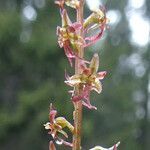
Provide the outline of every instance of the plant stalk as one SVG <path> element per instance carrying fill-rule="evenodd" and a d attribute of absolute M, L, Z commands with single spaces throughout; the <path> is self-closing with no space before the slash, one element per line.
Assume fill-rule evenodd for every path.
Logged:
<path fill-rule="evenodd" d="M 82 101 L 81 101 L 74 103 L 74 111 L 73 115 L 74 119 L 74 129 L 73 142 L 73 146 L 72 150 L 80 150 L 81 148 L 81 137 L 82 121 Z M 80 62 L 83 57 L 84 55 L 84 49 L 82 45 L 78 50 L 78 57 L 76 57 L 75 62 L 75 74 L 79 74 L 81 73 L 80 66 Z M 83 20 L 84 22 L 83 14 L 84 4 L 84 0 L 80 0 L 80 4 L 78 9 L 77 10 L 77 22 L 81 24 L 83 27 Z M 79 31 L 79 35 L 83 38 L 84 38 L 84 33 L 83 28 Z M 80 94 L 80 90 L 79 87 L 75 89 L 75 93 L 78 95 Z M 81 59 L 79 59 L 80 57 Z"/>

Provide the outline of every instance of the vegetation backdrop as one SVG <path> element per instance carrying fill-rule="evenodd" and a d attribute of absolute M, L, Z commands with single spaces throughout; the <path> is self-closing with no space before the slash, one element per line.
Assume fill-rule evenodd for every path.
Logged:
<path fill-rule="evenodd" d="M 44 129 L 43 124 L 48 121 L 49 105 L 52 101 L 60 114 L 72 121 L 72 114 L 73 108 L 67 92 L 69 88 L 64 83 L 64 72 L 65 68 L 71 74 L 70 67 L 67 60 L 64 55 L 63 50 L 59 48 L 55 32 L 57 25 L 61 25 L 59 11 L 52 0 L 0 0 L 0 150 L 48 150 L 48 143 L 51 138 Z M 103 1 L 110 16 L 114 19 L 101 41 L 96 44 L 96 46 L 88 48 L 87 56 L 90 60 L 93 52 L 99 53 L 100 59 L 100 70 L 106 70 L 108 73 L 103 82 L 103 92 L 99 95 L 93 93 L 91 103 L 98 107 L 98 111 L 88 111 L 84 107 L 83 114 L 83 150 L 99 145 L 106 147 L 111 145 L 116 142 L 121 141 L 120 150 L 149 150 L 150 144 L 150 104 L 149 96 L 150 90 L 149 72 L 150 44 L 144 35 L 134 35 L 141 37 L 145 43 L 141 43 L 133 39 L 133 30 L 137 28 L 145 35 L 149 34 L 145 27 L 140 24 L 131 24 L 131 22 L 135 23 L 130 14 L 133 11 L 138 12 L 142 12 L 142 19 L 149 20 L 150 10 L 150 4 L 149 0 L 143 2 L 143 5 L 134 7 L 129 5 L 129 1 L 119 0 L 109 0 Z M 88 5 L 86 5 L 85 12 L 87 17 L 89 13 Z M 75 13 L 71 10 L 70 14 L 72 17 Z"/>

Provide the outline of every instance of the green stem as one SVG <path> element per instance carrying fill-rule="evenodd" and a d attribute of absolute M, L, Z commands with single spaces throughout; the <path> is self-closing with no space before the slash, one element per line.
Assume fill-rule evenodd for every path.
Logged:
<path fill-rule="evenodd" d="M 74 129 L 73 142 L 73 146 L 72 150 L 80 150 L 81 148 L 81 137 L 82 121 L 82 101 L 81 101 L 74 103 L 74 115 L 73 113 L 74 117 Z M 78 58 L 83 58 L 84 54 L 84 48 L 82 47 L 81 46 L 78 50 L 78 56 L 75 61 L 75 74 L 80 74 L 81 70 L 80 69 L 80 65 L 79 67 L 81 59 Z M 77 22 L 82 24 L 83 26 L 83 14 L 84 0 L 80 0 L 80 4 L 78 9 L 77 10 Z M 79 33 L 79 34 L 83 39 L 84 37 L 84 33 L 82 28 Z M 75 92 L 78 96 L 80 94 L 80 90 L 81 89 L 77 88 L 76 87 Z"/>

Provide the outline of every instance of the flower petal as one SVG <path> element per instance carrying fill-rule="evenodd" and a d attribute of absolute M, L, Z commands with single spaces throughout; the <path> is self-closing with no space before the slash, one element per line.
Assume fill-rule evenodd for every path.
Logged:
<path fill-rule="evenodd" d="M 91 74 L 96 74 L 97 70 L 98 72 L 99 64 L 99 57 L 97 53 L 96 52 L 93 56 L 93 57 L 90 63 L 90 67 L 89 65 L 91 72 Z"/>
<path fill-rule="evenodd" d="M 85 40 L 87 43 L 83 46 L 86 47 L 87 47 L 92 45 L 98 41 L 102 36 L 104 32 L 105 26 L 104 25 L 100 27 L 100 32 L 97 34 L 90 37 L 86 37 Z"/>
<path fill-rule="evenodd" d="M 53 107 L 51 102 L 50 106 L 49 119 L 50 123 L 54 123 L 55 118 L 57 114 L 57 112 Z"/>
<path fill-rule="evenodd" d="M 102 87 L 101 83 L 97 77 L 94 82 L 92 84 L 92 90 L 94 90 L 98 93 L 101 93 L 102 89 Z"/>
<path fill-rule="evenodd" d="M 55 139 L 56 143 L 56 144 L 60 145 L 64 144 L 63 145 L 71 147 L 73 146 L 73 144 L 64 140 L 61 138 L 58 137 Z"/>
<path fill-rule="evenodd" d="M 50 124 L 50 122 L 46 122 L 48 123 L 44 124 L 45 129 L 47 130 L 51 129 Z"/>
<path fill-rule="evenodd" d="M 57 130 L 52 129 L 54 130 L 51 131 L 47 133 L 51 134 L 52 137 L 55 138 L 57 134 Z"/>
<path fill-rule="evenodd" d="M 74 127 L 69 123 L 71 122 L 69 122 L 63 117 L 58 117 L 55 119 L 56 123 L 57 124 L 61 126 L 63 128 L 67 127 L 72 133 L 74 129 Z"/>
<path fill-rule="evenodd" d="M 68 85 L 73 87 L 81 83 L 81 78 L 80 80 L 81 76 L 79 75 L 75 75 L 71 77 L 66 81 L 65 80 L 66 85 L 67 83 Z"/>
<path fill-rule="evenodd" d="M 110 148 L 108 149 L 111 150 L 117 150 L 117 148 L 120 144 L 120 140 L 119 142 Z"/>
<path fill-rule="evenodd" d="M 63 117 L 58 117 L 55 119 L 55 123 L 59 125 L 63 128 L 67 126 L 66 125 L 67 120 Z"/>
<path fill-rule="evenodd" d="M 62 27 L 65 27 L 72 24 L 72 23 L 70 19 L 66 10 L 67 9 L 63 9 L 61 13 L 62 21 Z"/>
<path fill-rule="evenodd" d="M 58 132 L 62 134 L 63 136 L 64 134 L 64 137 L 68 138 L 68 136 L 66 132 L 62 130 L 58 130 Z"/>
<path fill-rule="evenodd" d="M 82 101 L 82 104 L 89 109 L 93 109 L 97 110 L 97 107 L 91 105 L 91 104 L 84 101 Z"/>
<path fill-rule="evenodd" d="M 63 141 L 63 144 L 66 146 L 73 147 L 73 144 L 66 141 Z"/>
<path fill-rule="evenodd" d="M 90 109 L 94 109 L 97 110 L 97 108 L 96 107 L 91 105 L 90 100 L 90 95 L 91 87 L 89 86 L 85 86 L 83 92 L 83 96 L 84 100 L 83 98 L 82 104 L 86 107 Z"/>
<path fill-rule="evenodd" d="M 84 28 L 85 32 L 86 32 L 93 29 L 98 27 L 99 25 L 100 29 L 100 32 L 96 35 L 90 37 L 86 37 L 85 39 L 86 43 L 84 46 L 85 47 L 89 46 L 93 44 L 99 40 L 102 36 L 107 22 L 107 20 L 104 8 L 102 8 L 94 10 L 92 14 L 86 19 L 83 26 L 84 26 Z"/>
<path fill-rule="evenodd" d="M 98 72 L 97 74 L 97 78 L 101 80 L 104 79 L 104 78 L 107 73 L 106 71 L 101 71 L 103 72 Z"/>
<path fill-rule="evenodd" d="M 71 48 L 69 44 L 69 41 L 66 41 L 64 44 L 64 49 L 65 55 L 66 55 L 71 66 L 72 67 L 73 66 L 72 61 L 73 58 L 75 58 L 75 56 L 72 49 Z"/>

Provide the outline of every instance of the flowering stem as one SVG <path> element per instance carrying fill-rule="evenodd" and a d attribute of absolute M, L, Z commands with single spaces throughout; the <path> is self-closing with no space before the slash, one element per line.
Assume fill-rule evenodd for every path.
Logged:
<path fill-rule="evenodd" d="M 80 102 L 75 102 L 74 105 L 74 129 L 73 142 L 73 146 L 72 150 L 80 150 L 81 148 L 81 136 L 82 120 L 82 101 L 78 101 Z M 78 58 L 83 58 L 84 52 L 84 48 L 81 46 L 78 50 L 78 57 L 76 57 L 75 62 L 75 74 L 80 74 L 81 70 L 80 69 L 80 61 L 82 60 Z M 83 14 L 84 0 L 80 0 L 80 4 L 77 10 L 77 22 L 81 24 L 82 26 L 83 24 Z M 79 35 L 83 38 L 84 38 L 83 28 L 79 31 Z M 78 88 L 77 89 L 76 87 L 75 92 L 78 96 L 80 93 L 80 89 Z"/>

